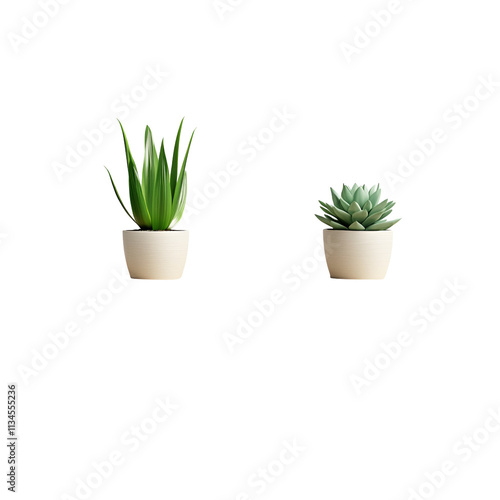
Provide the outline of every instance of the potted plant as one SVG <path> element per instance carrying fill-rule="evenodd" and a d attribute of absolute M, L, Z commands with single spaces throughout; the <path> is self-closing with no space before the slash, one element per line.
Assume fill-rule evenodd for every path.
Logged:
<path fill-rule="evenodd" d="M 350 188 L 344 184 L 340 197 L 331 187 L 332 205 L 319 201 L 324 215 L 315 215 L 319 220 L 328 225 L 329 229 L 324 229 L 324 246 L 327 263 L 331 278 L 348 279 L 384 279 L 390 261 L 393 237 L 393 232 L 387 230 L 401 219 L 387 221 L 386 217 L 391 213 L 395 202 L 387 200 L 379 202 L 381 191 L 379 185 L 367 190 L 366 185 L 360 186 L 355 184 Z"/>
<path fill-rule="evenodd" d="M 141 184 L 122 124 L 120 123 L 124 141 L 128 172 L 130 201 L 133 217 L 123 203 L 108 169 L 108 173 L 115 193 L 121 205 L 129 217 L 138 225 L 140 229 L 123 231 L 124 248 L 127 265 L 131 278 L 146 279 L 177 279 L 182 276 L 187 254 L 189 232 L 172 229 L 182 217 L 186 201 L 187 180 L 185 168 L 194 132 L 193 131 L 179 172 L 178 165 L 179 144 L 183 122 L 182 120 L 178 129 L 170 170 L 167 162 L 163 140 L 159 154 L 157 154 L 150 128 L 146 126 L 145 139 L 145 152 Z"/>

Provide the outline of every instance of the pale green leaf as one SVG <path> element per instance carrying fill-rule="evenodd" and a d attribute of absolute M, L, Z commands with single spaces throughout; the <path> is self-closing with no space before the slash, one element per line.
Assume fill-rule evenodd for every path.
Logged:
<path fill-rule="evenodd" d="M 383 212 L 375 212 L 371 214 L 370 214 L 364 222 L 365 227 L 367 228 L 380 219 L 381 219 L 382 215 Z"/>
<path fill-rule="evenodd" d="M 356 212 L 359 212 L 361 209 L 360 205 L 355 201 L 354 200 L 348 208 L 348 213 L 352 215 L 353 214 Z"/>
<path fill-rule="evenodd" d="M 383 211 L 385 208 L 388 202 L 388 200 L 387 199 L 374 206 L 370 212 L 371 214 Z"/>
<path fill-rule="evenodd" d="M 387 221 L 380 221 L 375 223 L 369 227 L 366 229 L 370 231 L 386 230 L 393 226 L 395 224 L 402 219 L 395 219 L 397 220 Z"/>
<path fill-rule="evenodd" d="M 353 196 L 354 201 L 355 201 L 361 206 L 363 206 L 369 198 L 368 194 L 362 187 L 358 187 Z"/>
<path fill-rule="evenodd" d="M 349 227 L 350 230 L 365 230 L 365 227 L 357 221 L 354 221 Z"/>
<path fill-rule="evenodd" d="M 341 195 L 344 200 L 349 204 L 352 203 L 353 199 L 353 195 L 349 189 L 346 185 L 343 185 L 343 187 Z"/>
<path fill-rule="evenodd" d="M 352 215 L 352 220 L 355 221 L 359 222 L 364 224 L 365 219 L 368 217 L 368 211 L 364 210 L 361 210 L 353 214 Z"/>
<path fill-rule="evenodd" d="M 348 229 L 344 226 L 334 221 L 318 215 L 315 215 L 320 221 L 326 224 L 334 229 L 341 230 L 345 230 Z"/>
<path fill-rule="evenodd" d="M 370 189 L 370 193 L 369 198 L 373 206 L 375 206 L 378 204 L 381 194 L 381 190 L 379 186 L 377 186 L 377 188 L 372 194 Z"/>
<path fill-rule="evenodd" d="M 336 207 L 331 207 L 333 208 L 335 217 L 336 217 L 343 222 L 347 223 L 345 224 L 349 224 L 352 222 L 352 218 L 350 214 Z"/>
<path fill-rule="evenodd" d="M 343 211 L 348 211 L 350 205 L 342 198 L 339 199 L 340 203 L 340 206 L 335 205 L 338 206 L 336 207 L 345 210 Z"/>
<path fill-rule="evenodd" d="M 340 204 L 340 197 L 333 188 L 330 188 L 332 197 L 333 204 L 337 206 Z"/>
<path fill-rule="evenodd" d="M 368 200 L 362 207 L 362 209 L 367 210 L 369 213 L 373 206 L 370 200 Z"/>

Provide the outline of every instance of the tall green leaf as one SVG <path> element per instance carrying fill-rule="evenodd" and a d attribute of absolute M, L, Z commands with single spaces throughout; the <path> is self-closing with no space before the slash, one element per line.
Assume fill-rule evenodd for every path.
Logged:
<path fill-rule="evenodd" d="M 152 226 L 153 230 L 165 230 L 168 228 L 172 211 L 172 204 L 168 166 L 165 154 L 163 140 L 160 149 L 159 160 L 156 175 L 156 181 L 154 185 L 154 189 L 153 198 L 151 218 L 152 218 Z"/>
<path fill-rule="evenodd" d="M 158 158 L 153 140 L 152 133 L 148 125 L 146 126 L 145 137 L 145 151 L 142 176 L 142 186 L 148 209 L 151 215 L 153 204 L 153 199 L 155 188 L 155 183 L 157 175 L 158 162 Z"/>
<path fill-rule="evenodd" d="M 171 187 L 172 197 L 174 197 L 178 176 L 177 177 L 178 167 L 178 157 L 179 145 L 182 127 L 184 119 L 184 117 L 180 123 L 179 129 L 178 130 L 174 147 L 173 154 L 171 170 Z"/>
<path fill-rule="evenodd" d="M 121 122 L 119 122 L 122 131 L 124 142 L 127 161 L 129 180 L 129 190 L 130 200 L 135 221 L 141 229 L 151 229 L 151 218 L 147 207 L 142 188 L 138 175 L 136 166 L 130 151 L 127 139 Z"/>
<path fill-rule="evenodd" d="M 195 129 L 192 133 L 185 155 L 181 169 L 178 179 L 181 181 L 183 180 L 185 170 L 190 148 L 195 131 Z M 178 183 L 176 185 L 172 203 L 174 210 L 177 210 L 182 185 Z M 175 145 L 178 147 L 178 144 Z M 182 121 L 181 124 L 182 127 Z"/>
<path fill-rule="evenodd" d="M 107 171 L 112 184 L 112 186 L 117 197 L 122 207 L 129 217 L 135 222 L 136 222 L 132 216 L 130 214 L 123 203 L 115 185 L 110 172 L 109 171 L 106 167 L 104 167 Z"/>
<path fill-rule="evenodd" d="M 171 223 L 169 224 L 169 228 L 174 227 L 180 220 L 183 214 L 185 208 L 187 196 L 187 174 L 185 171 L 183 178 L 180 182 L 182 183 L 181 188 L 180 197 L 178 202 L 177 209 L 174 214 Z"/>

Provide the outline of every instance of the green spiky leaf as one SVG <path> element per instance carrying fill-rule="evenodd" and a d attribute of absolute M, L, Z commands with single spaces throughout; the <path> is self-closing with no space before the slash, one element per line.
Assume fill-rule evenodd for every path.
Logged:
<path fill-rule="evenodd" d="M 386 199 L 378 204 L 372 208 L 371 212 L 370 212 L 371 214 L 379 212 L 384 210 L 388 202 L 388 200 Z"/>
<path fill-rule="evenodd" d="M 377 187 L 373 193 L 372 194 L 370 189 L 370 191 L 369 198 L 373 206 L 376 206 L 378 203 L 381 195 L 381 191 L 379 186 L 377 186 Z"/>
<path fill-rule="evenodd" d="M 368 230 L 375 231 L 382 230 L 386 230 L 393 226 L 395 224 L 402 219 L 395 219 L 397 220 L 387 221 L 380 221 L 375 223 L 366 229 Z"/>
<path fill-rule="evenodd" d="M 341 196 L 348 204 L 352 203 L 353 199 L 353 195 L 349 189 L 346 185 L 343 185 Z"/>
<path fill-rule="evenodd" d="M 368 211 L 364 210 L 361 210 L 353 214 L 352 215 L 352 220 L 355 221 L 362 223 L 364 223 L 364 221 L 368 216 Z"/>
<path fill-rule="evenodd" d="M 350 204 L 348 203 L 341 197 L 339 200 L 340 201 L 340 205 L 334 205 L 338 208 L 342 209 L 347 212 L 349 208 Z"/>
<path fill-rule="evenodd" d="M 340 197 L 337 193 L 333 188 L 330 188 L 331 192 L 332 200 L 334 205 L 339 206 L 340 204 Z"/>
<path fill-rule="evenodd" d="M 334 221 L 318 215 L 315 215 L 320 221 L 326 224 L 334 229 L 341 230 L 345 230 L 348 229 L 344 226 Z"/>
<path fill-rule="evenodd" d="M 349 227 L 350 230 L 365 230 L 365 227 L 357 221 L 354 221 Z"/>
<path fill-rule="evenodd" d="M 353 214 L 356 212 L 359 212 L 361 209 L 360 205 L 355 201 L 354 200 L 348 208 L 348 213 L 352 215 Z"/>
<path fill-rule="evenodd" d="M 323 207 L 321 207 L 324 212 L 324 216 L 340 224 L 343 224 L 343 222 L 336 217 L 333 213 L 331 213 L 328 211 Z"/>
<path fill-rule="evenodd" d="M 370 214 L 364 222 L 365 227 L 367 228 L 376 222 L 381 218 L 383 212 L 378 212 Z"/>
<path fill-rule="evenodd" d="M 354 201 L 355 201 L 361 206 L 363 206 L 369 198 L 368 194 L 362 187 L 358 187 L 354 194 Z"/>
<path fill-rule="evenodd" d="M 365 204 L 362 207 L 363 210 L 367 210 L 369 213 L 373 206 L 370 200 L 367 200 Z"/>
<path fill-rule="evenodd" d="M 382 214 L 380 218 L 382 221 L 382 219 L 386 219 L 392 212 L 392 210 L 385 210 Z"/>
<path fill-rule="evenodd" d="M 319 201 L 322 210 L 332 215 L 334 215 L 333 208 L 333 206 L 328 204 L 321 201 Z"/>
<path fill-rule="evenodd" d="M 332 207 L 334 212 L 335 217 L 336 217 L 343 222 L 347 223 L 345 224 L 349 224 L 352 222 L 352 218 L 350 214 L 349 213 L 337 208 L 338 207 Z"/>

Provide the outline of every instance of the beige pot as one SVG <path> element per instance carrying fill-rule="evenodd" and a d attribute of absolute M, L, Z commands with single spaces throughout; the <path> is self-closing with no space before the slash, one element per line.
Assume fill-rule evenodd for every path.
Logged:
<path fill-rule="evenodd" d="M 167 280 L 179 279 L 182 275 L 184 269 L 187 253 L 189 235 L 188 231 L 157 231 L 129 230 L 123 232 L 124 251 L 127 265 L 131 278 Z"/>
<path fill-rule="evenodd" d="M 327 263 L 331 278 L 348 279 L 383 279 L 386 274 L 390 260 L 392 248 L 393 235 L 392 231 L 364 231 L 342 230 L 324 229 L 324 246 Z"/>

